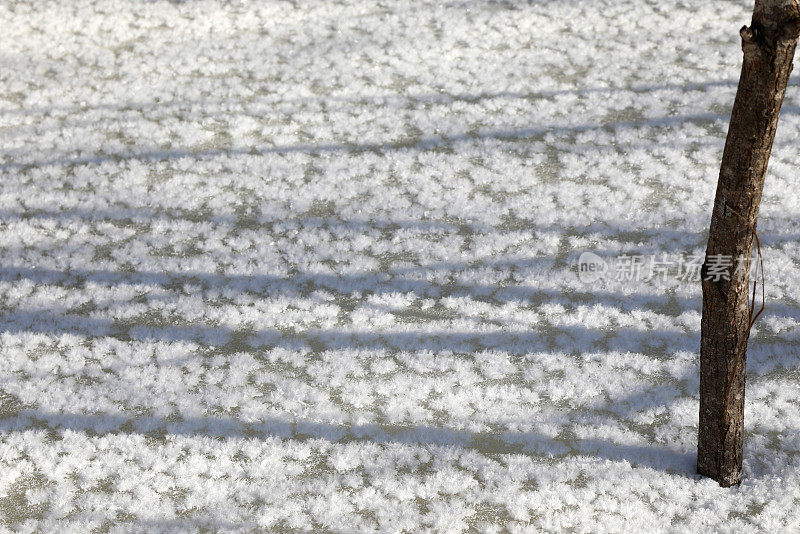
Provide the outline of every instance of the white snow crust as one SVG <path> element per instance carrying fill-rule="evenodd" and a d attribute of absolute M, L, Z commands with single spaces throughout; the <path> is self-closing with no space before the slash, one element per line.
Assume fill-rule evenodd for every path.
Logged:
<path fill-rule="evenodd" d="M 744 482 L 726 490 L 696 475 L 700 284 L 676 278 L 581 283 L 573 265 L 583 250 L 606 256 L 703 254 L 721 153 L 742 60 L 737 29 L 748 21 L 753 2 L 654 0 L 405 1 L 9 0 L 0 3 L 0 526 L 7 532 L 418 532 L 788 532 L 800 530 L 800 143 L 800 93 L 794 80 L 787 91 L 764 194 L 759 231 L 766 267 L 767 311 L 754 328 L 748 356 Z"/>

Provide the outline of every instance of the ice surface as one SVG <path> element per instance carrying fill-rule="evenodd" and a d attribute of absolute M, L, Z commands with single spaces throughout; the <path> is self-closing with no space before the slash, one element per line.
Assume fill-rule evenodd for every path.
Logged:
<path fill-rule="evenodd" d="M 537 532 L 790 531 L 800 529 L 800 206 L 797 184 L 800 95 L 794 82 L 787 92 L 764 195 L 759 232 L 766 259 L 768 306 L 753 335 L 749 350 L 744 482 L 727 490 L 694 474 L 698 396 L 699 284 L 674 278 L 582 284 L 573 265 L 580 253 L 693 255 L 703 252 L 721 151 L 740 66 L 738 28 L 749 20 L 750 3 L 616 0 L 264 2 L 70 1 L 0 3 L 0 254 L 0 520 L 12 531 L 338 531 Z"/>

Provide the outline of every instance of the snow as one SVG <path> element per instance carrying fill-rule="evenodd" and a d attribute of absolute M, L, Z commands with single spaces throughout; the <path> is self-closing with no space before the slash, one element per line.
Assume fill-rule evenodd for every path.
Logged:
<path fill-rule="evenodd" d="M 800 98 L 794 81 L 786 94 L 758 225 L 766 267 L 767 308 L 749 344 L 743 484 L 726 490 L 694 474 L 698 401 L 699 284 L 674 277 L 582 283 L 574 265 L 584 250 L 609 258 L 624 255 L 692 256 L 703 253 L 718 167 L 741 62 L 737 31 L 753 8 L 749 2 L 621 1 L 241 1 L 91 0 L 25 2 L 0 3 L 0 173 L 0 527 L 6 531 L 430 531 L 445 532 L 795 531 L 800 529 L 800 262 L 800 206 L 796 185 Z"/>

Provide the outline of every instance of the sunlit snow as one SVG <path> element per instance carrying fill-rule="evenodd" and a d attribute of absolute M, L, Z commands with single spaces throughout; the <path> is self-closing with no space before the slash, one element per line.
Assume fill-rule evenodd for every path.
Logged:
<path fill-rule="evenodd" d="M 766 269 L 767 310 L 752 332 L 748 361 L 744 477 L 741 487 L 726 489 L 696 475 L 700 285 L 677 277 L 581 282 L 574 264 L 584 250 L 605 256 L 703 255 L 718 168 L 741 62 L 738 28 L 749 21 L 753 1 L 602 0 L 322 1 L 10 0 L 0 4 L 0 520 L 6 532 L 331 531 L 539 532 L 800 531 L 800 154 L 800 90 L 790 82 L 767 177 L 759 227 Z"/>

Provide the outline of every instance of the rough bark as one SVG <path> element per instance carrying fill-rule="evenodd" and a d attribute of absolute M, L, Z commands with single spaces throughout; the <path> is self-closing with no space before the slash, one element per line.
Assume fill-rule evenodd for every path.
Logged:
<path fill-rule="evenodd" d="M 722 487 L 740 483 L 742 464 L 746 351 L 752 311 L 748 298 L 750 265 L 755 229 L 766 171 L 800 29 L 800 10 L 797 0 L 756 0 L 751 25 L 740 30 L 744 60 L 724 150 L 716 193 L 702 278 L 703 306 L 701 330 L 700 402 L 697 473 L 716 479 Z M 731 258 L 733 265 L 727 269 L 729 280 L 710 276 L 711 263 L 720 264 L 718 255 Z M 737 270 L 736 257 L 745 259 Z"/>

